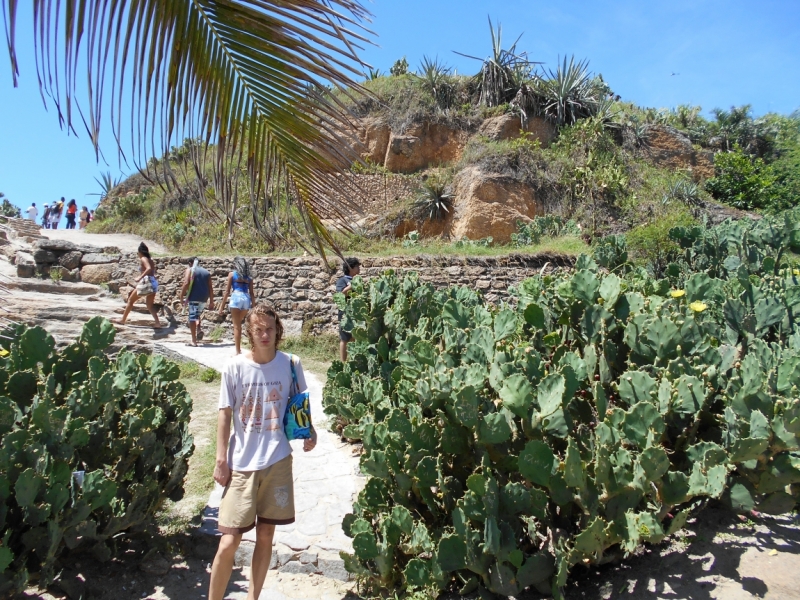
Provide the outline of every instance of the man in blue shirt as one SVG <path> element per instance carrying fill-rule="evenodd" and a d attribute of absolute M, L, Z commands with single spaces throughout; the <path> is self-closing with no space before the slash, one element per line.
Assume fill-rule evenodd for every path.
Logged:
<path fill-rule="evenodd" d="M 198 339 L 202 339 L 201 320 L 201 315 L 207 304 L 210 311 L 214 309 L 213 285 L 211 283 L 211 276 L 209 272 L 199 265 L 199 259 L 195 258 L 191 259 L 192 266 L 187 268 L 185 274 L 180 296 L 184 303 L 188 303 L 188 321 L 193 342 L 186 344 L 192 346 L 197 346 Z"/>

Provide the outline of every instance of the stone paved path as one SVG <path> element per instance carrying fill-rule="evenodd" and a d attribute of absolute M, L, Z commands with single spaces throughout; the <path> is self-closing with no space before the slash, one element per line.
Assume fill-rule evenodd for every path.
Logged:
<path fill-rule="evenodd" d="M 144 240 L 142 238 L 133 234 L 118 233 L 108 234 L 96 234 L 77 229 L 71 230 L 63 229 L 51 230 L 41 229 L 40 234 L 52 240 L 65 240 L 80 244 L 93 244 L 100 247 L 111 246 L 115 246 L 119 248 L 124 252 L 136 252 L 140 242 L 144 241 L 152 254 L 167 254 L 167 249 L 162 245 L 150 240 Z"/>
<path fill-rule="evenodd" d="M 360 475 L 358 457 L 353 455 L 350 446 L 341 442 L 339 437 L 329 431 L 322 407 L 322 383 L 318 377 L 306 370 L 305 374 L 310 393 L 312 418 L 318 433 L 318 444 L 314 450 L 307 453 L 302 451 L 302 441 L 292 442 L 296 520 L 294 524 L 276 527 L 272 567 L 284 573 L 319 573 L 326 577 L 344 580 L 348 578 L 338 551 L 352 551 L 351 540 L 342 533 L 341 525 L 344 515 L 352 511 L 353 500 L 364 485 L 364 478 Z M 155 343 L 156 351 L 172 357 L 179 356 L 219 370 L 233 354 L 233 343 L 209 344 L 194 348 L 178 342 L 165 341 Z M 210 497 L 204 515 L 203 530 L 216 536 L 216 517 L 223 487 L 217 485 Z M 240 558 L 243 564 L 248 564 L 252 546 L 244 542 Z M 244 535 L 244 541 L 255 542 L 255 530 Z"/>

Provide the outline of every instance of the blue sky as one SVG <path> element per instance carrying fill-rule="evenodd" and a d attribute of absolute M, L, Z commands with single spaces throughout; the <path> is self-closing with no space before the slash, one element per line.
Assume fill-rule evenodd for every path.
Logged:
<path fill-rule="evenodd" d="M 362 58 L 385 73 L 396 59 L 406 56 L 411 68 L 416 68 L 423 55 L 437 56 L 462 73 L 474 73 L 479 63 L 457 55 L 453 50 L 484 58 L 491 51 L 487 16 L 502 24 L 505 47 L 523 33 L 517 49 L 527 51 L 531 60 L 542 61 L 550 68 L 565 54 L 590 60 L 590 69 L 602 76 L 623 99 L 645 106 L 670 107 L 685 103 L 702 106 L 705 114 L 713 108 L 751 103 L 756 115 L 768 112 L 790 113 L 800 107 L 800 61 L 796 60 L 800 34 L 800 3 L 795 0 L 674 0 L 668 1 L 622 0 L 557 2 L 536 0 L 509 0 L 502 2 L 483 0 L 377 0 L 367 5 L 375 17 L 370 27 L 377 35 L 377 47 L 367 47 Z M 21 77 L 18 89 L 12 86 L 9 64 L 2 49 L 0 64 L 0 190 L 14 203 L 23 208 L 35 201 L 39 207 L 61 196 L 77 199 L 79 205 L 96 205 L 99 186 L 93 179 L 109 169 L 115 176 L 132 170 L 117 163 L 115 148 L 108 142 L 102 147 L 110 164 L 98 163 L 87 135 L 81 130 L 77 138 L 60 129 L 54 110 L 45 111 L 39 93 L 33 57 L 29 17 L 22 3 L 18 35 Z"/>

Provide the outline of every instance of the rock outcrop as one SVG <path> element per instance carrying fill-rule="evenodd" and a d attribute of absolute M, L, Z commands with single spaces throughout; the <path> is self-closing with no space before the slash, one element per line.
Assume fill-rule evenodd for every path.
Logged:
<path fill-rule="evenodd" d="M 467 132 L 436 123 L 423 123 L 411 127 L 401 134 L 392 132 L 389 140 L 384 162 L 384 167 L 390 171 L 402 173 L 412 173 L 426 168 L 442 165 L 459 159 L 468 138 Z"/>
<path fill-rule="evenodd" d="M 495 117 L 487 118 L 478 130 L 478 134 L 495 141 L 499 141 L 519 138 L 524 131 L 531 141 L 538 140 L 544 148 L 548 146 L 555 138 L 557 134 L 557 128 L 550 122 L 540 117 L 528 118 L 523 127 L 520 116 L 511 114 L 504 114 Z"/>
<path fill-rule="evenodd" d="M 376 165 L 383 165 L 385 161 L 386 153 L 391 133 L 389 126 L 377 119 L 373 118 L 367 118 L 358 123 L 357 128 L 358 139 L 354 141 L 356 150 L 362 158 Z"/>
<path fill-rule="evenodd" d="M 454 212 L 450 228 L 450 236 L 458 239 L 465 237 L 472 239 L 479 239 L 491 236 L 495 242 L 508 243 L 516 230 L 516 221 L 527 222 L 543 212 L 541 205 L 537 202 L 532 188 L 509 177 L 485 172 L 476 167 L 470 167 L 460 172 L 454 182 Z"/>
<path fill-rule="evenodd" d="M 662 125 L 655 125 L 648 130 L 647 139 L 647 156 L 656 166 L 689 171 L 695 181 L 703 180 L 714 176 L 714 151 L 696 149 L 688 137 L 676 129 Z"/>

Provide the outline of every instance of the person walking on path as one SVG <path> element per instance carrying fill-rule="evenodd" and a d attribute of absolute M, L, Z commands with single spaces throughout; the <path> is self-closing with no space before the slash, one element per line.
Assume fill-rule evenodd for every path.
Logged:
<path fill-rule="evenodd" d="M 153 316 L 156 328 L 160 328 L 161 324 L 159 319 L 158 314 L 153 305 L 156 291 L 158 290 L 158 283 L 156 277 L 156 267 L 154 262 L 150 255 L 149 250 L 145 243 L 141 242 L 138 247 L 138 255 L 140 262 L 140 267 L 141 275 L 136 281 L 136 285 L 133 291 L 129 295 L 126 307 L 120 320 L 112 320 L 114 322 L 125 326 L 129 314 L 135 302 L 141 297 L 145 297 L 146 305 L 149 312 Z"/>
<path fill-rule="evenodd" d="M 299 358 L 277 351 L 284 332 L 278 313 L 269 305 L 259 304 L 252 309 L 245 321 L 245 329 L 252 349 L 230 359 L 223 369 L 218 413 L 216 461 L 213 477 L 218 484 L 225 486 L 219 511 L 218 529 L 222 534 L 217 552 L 212 565 L 208 600 L 223 600 L 234 564 L 235 555 L 244 533 L 256 528 L 256 541 L 251 564 L 248 600 L 259 599 L 270 563 L 275 525 L 294 523 L 295 519 L 291 447 L 284 432 L 283 417 L 290 395 L 307 388 Z M 304 440 L 303 448 L 306 453 L 314 449 L 318 434 L 312 429 L 312 438 Z M 293 370 L 297 381 L 297 390 L 292 391 Z"/>
<path fill-rule="evenodd" d="M 50 229 L 50 212 L 51 210 L 49 205 L 45 204 L 43 208 L 42 225 L 42 229 Z"/>
<path fill-rule="evenodd" d="M 255 303 L 252 279 L 248 262 L 244 257 L 238 256 L 234 259 L 234 270 L 228 276 L 226 286 L 219 309 L 219 314 L 224 314 L 225 303 L 230 294 L 230 307 L 231 319 L 233 324 L 236 355 L 241 354 L 242 323 L 248 311 Z"/>
<path fill-rule="evenodd" d="M 89 221 L 89 212 L 86 206 L 83 206 L 79 214 L 79 230 L 85 229 L 85 228 Z"/>
<path fill-rule="evenodd" d="M 56 230 L 62 215 L 65 200 L 62 196 L 61 200 L 53 204 L 51 208 L 50 215 L 50 228 Z"/>
<path fill-rule="evenodd" d="M 211 283 L 211 276 L 209 272 L 199 265 L 199 258 L 191 258 L 192 266 L 187 268 L 184 277 L 184 282 L 181 290 L 180 297 L 183 302 L 188 303 L 188 323 L 191 333 L 192 341 L 186 345 L 197 347 L 198 340 L 202 340 L 203 335 L 201 327 L 201 316 L 207 305 L 210 311 L 214 309 L 213 287 Z"/>
<path fill-rule="evenodd" d="M 27 214 L 27 219 L 28 219 L 35 222 L 38 215 L 38 210 L 34 201 L 26 210 Z"/>
<path fill-rule="evenodd" d="M 67 221 L 66 229 L 75 229 L 76 223 L 77 205 L 75 200 L 71 199 L 67 205 L 66 213 L 66 217 Z"/>
<path fill-rule="evenodd" d="M 343 269 L 343 276 L 338 279 L 336 283 L 336 292 L 344 293 L 345 296 L 349 296 L 351 289 L 351 284 L 352 278 L 360 273 L 360 262 L 358 258 L 353 257 L 345 259 L 342 265 Z M 340 359 L 343 363 L 347 361 L 347 344 L 352 341 L 352 333 L 343 330 L 341 323 L 344 314 L 342 310 L 338 310 L 340 347 Z"/>

